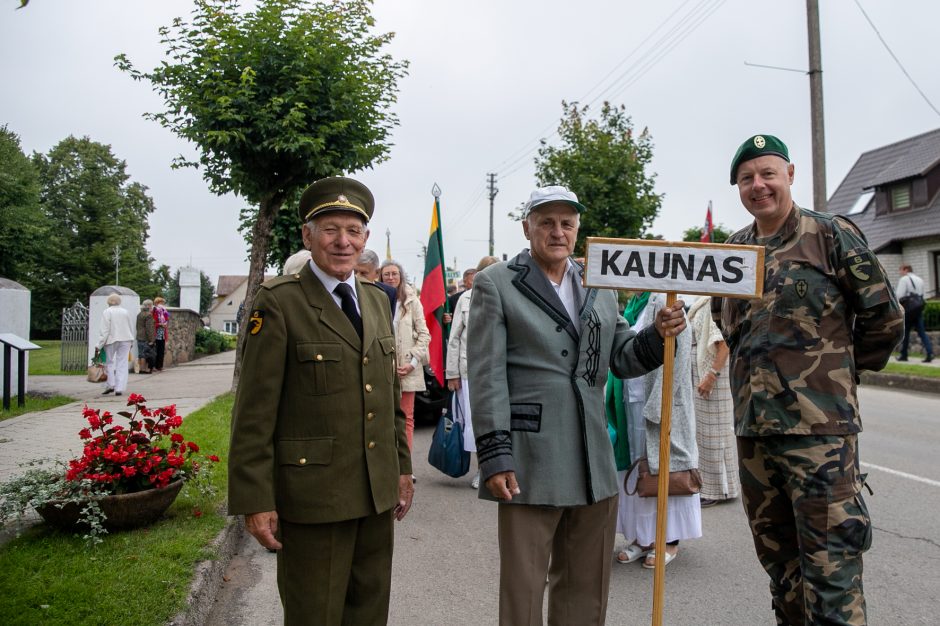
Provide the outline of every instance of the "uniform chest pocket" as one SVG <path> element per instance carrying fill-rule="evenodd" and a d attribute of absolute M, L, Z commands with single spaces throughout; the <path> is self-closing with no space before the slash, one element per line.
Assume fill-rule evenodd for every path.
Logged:
<path fill-rule="evenodd" d="M 392 383 L 396 374 L 397 368 L 397 363 L 395 357 L 395 336 L 387 336 L 377 338 L 381 348 L 383 361 L 385 365 L 386 382 Z"/>
<path fill-rule="evenodd" d="M 832 298 L 833 283 L 826 274 L 818 268 L 808 263 L 795 261 L 782 263 L 779 270 L 770 281 L 774 298 L 771 308 L 773 315 L 805 324 L 819 325 L 827 306 Z"/>
<path fill-rule="evenodd" d="M 300 363 L 300 370 L 304 383 L 302 387 L 304 393 L 308 395 L 322 395 L 333 393 L 336 387 L 342 385 L 341 360 L 342 346 L 338 343 L 310 342 L 301 342 L 296 345 L 297 358 Z"/>

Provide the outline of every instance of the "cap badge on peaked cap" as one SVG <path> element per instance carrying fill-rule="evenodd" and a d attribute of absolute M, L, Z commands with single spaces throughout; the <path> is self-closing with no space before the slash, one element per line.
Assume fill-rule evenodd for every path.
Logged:
<path fill-rule="evenodd" d="M 757 135 L 754 139 L 754 145 L 759 149 L 765 148 L 766 142 L 763 136 Z"/>

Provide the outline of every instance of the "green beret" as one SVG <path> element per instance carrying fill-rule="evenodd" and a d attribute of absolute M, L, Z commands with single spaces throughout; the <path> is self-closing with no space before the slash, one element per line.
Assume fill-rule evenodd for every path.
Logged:
<path fill-rule="evenodd" d="M 311 219 L 323 213 L 334 211 L 345 211 L 359 215 L 367 222 L 371 219 L 375 206 L 374 198 L 370 190 L 362 183 L 353 179 L 344 177 L 329 177 L 317 181 L 306 188 L 301 197 L 298 210 L 301 221 L 305 223 Z"/>
<path fill-rule="evenodd" d="M 731 185 L 735 185 L 737 172 L 738 168 L 742 163 L 764 155 L 773 155 L 781 157 L 788 162 L 790 161 L 787 146 L 779 139 L 771 135 L 755 135 L 746 140 L 738 149 L 734 156 L 731 166 L 730 179 Z"/>

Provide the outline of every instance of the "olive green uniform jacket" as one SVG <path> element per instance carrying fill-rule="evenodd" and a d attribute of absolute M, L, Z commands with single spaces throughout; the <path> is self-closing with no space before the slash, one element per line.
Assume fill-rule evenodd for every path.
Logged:
<path fill-rule="evenodd" d="M 281 519 L 295 523 L 326 523 L 358 518 L 387 511 L 398 503 L 399 475 L 412 473 L 395 366 L 395 347 L 386 294 L 375 285 L 357 280 L 357 294 L 363 322 L 363 340 L 307 264 L 299 273 L 265 281 L 255 298 L 243 345 L 241 374 L 234 407 L 229 462 L 229 514 L 246 514 L 276 510 Z"/>

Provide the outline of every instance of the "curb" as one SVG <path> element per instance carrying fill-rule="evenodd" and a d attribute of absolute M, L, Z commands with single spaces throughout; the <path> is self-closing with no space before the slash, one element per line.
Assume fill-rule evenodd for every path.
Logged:
<path fill-rule="evenodd" d="M 864 372 L 861 377 L 861 383 L 868 385 L 872 385 L 914 391 L 929 393 L 940 394 L 940 378 L 931 378 L 879 372 Z"/>
<path fill-rule="evenodd" d="M 245 531 L 243 518 L 229 516 L 226 525 L 208 546 L 217 553 L 215 558 L 197 563 L 194 569 L 194 577 L 186 603 L 186 607 L 167 623 L 167 626 L 203 626 L 214 607 L 215 601 L 222 588 L 223 577 L 244 536 Z"/>

